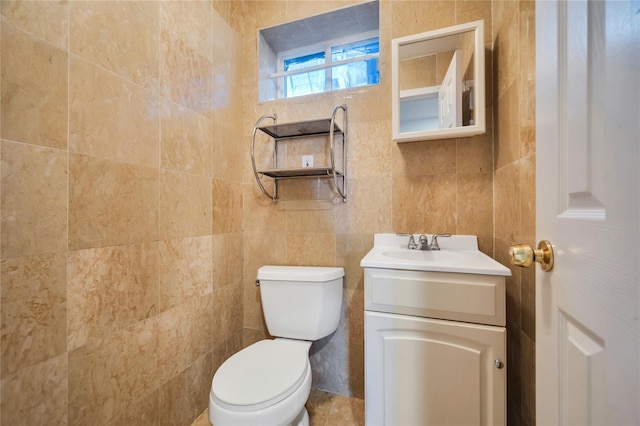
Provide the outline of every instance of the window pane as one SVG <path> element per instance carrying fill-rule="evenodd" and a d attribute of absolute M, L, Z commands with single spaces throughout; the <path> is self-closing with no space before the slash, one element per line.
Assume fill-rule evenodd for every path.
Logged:
<path fill-rule="evenodd" d="M 325 89 L 325 70 L 317 70 L 315 71 L 305 72 L 285 77 L 285 97 L 292 97 L 323 92 Z M 317 53 L 289 59 L 284 61 L 284 71 L 300 70 L 311 66 L 325 63 L 325 56 L 324 52 Z"/>
<path fill-rule="evenodd" d="M 376 58 L 332 67 L 332 90 L 375 84 L 379 82 L 378 62 Z M 379 38 L 373 38 L 357 42 L 334 47 L 332 49 L 332 61 L 336 61 L 353 58 L 379 52 Z"/>

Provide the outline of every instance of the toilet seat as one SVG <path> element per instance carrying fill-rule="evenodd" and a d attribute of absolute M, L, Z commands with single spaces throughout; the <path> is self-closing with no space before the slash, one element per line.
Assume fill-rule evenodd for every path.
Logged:
<path fill-rule="evenodd" d="M 260 410 L 271 406 L 287 398 L 298 389 L 305 379 L 309 367 L 308 350 L 312 342 L 282 339 L 259 341 L 235 354 L 222 364 L 216 373 L 213 379 L 211 395 L 217 404 L 229 410 L 238 411 L 251 411 Z"/>

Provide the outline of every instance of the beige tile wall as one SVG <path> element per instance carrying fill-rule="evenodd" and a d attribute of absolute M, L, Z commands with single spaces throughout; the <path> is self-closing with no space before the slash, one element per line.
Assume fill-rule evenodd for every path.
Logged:
<path fill-rule="evenodd" d="M 384 1 L 380 3 L 380 62 L 381 82 L 378 86 L 259 104 L 257 97 L 256 33 L 257 29 L 360 2 L 292 1 L 248 1 L 244 48 L 247 62 L 244 75 L 245 120 L 243 126 L 247 148 L 254 122 L 260 115 L 277 113 L 280 122 L 329 116 L 335 104 L 346 104 L 349 110 L 348 183 L 348 201 L 345 205 L 333 194 L 329 180 L 291 181 L 279 185 L 281 199 L 276 205 L 260 194 L 251 171 L 249 153 L 245 148 L 243 196 L 245 201 L 244 228 L 244 299 L 246 344 L 265 331 L 260 311 L 259 293 L 254 283 L 258 266 L 269 263 L 284 264 L 338 265 L 346 267 L 345 290 L 342 318 L 338 332 L 311 347 L 315 387 L 333 392 L 363 397 L 363 272 L 359 265 L 360 260 L 372 246 L 374 233 L 383 232 L 447 232 L 479 235 L 481 250 L 493 255 L 493 139 L 491 122 L 487 135 L 468 139 L 396 144 L 390 138 L 390 42 L 392 38 L 479 19 L 485 19 L 490 68 L 492 6 L 490 1 Z M 488 73 L 488 102 L 491 107 L 491 73 Z"/>
<path fill-rule="evenodd" d="M 228 356 L 240 348 L 243 324 L 242 293 L 242 169 L 240 52 L 241 35 L 235 6 L 231 2 L 129 1 L 2 1 L 0 146 L 1 164 L 0 421 L 1 425 L 66 424 L 189 424 L 205 409 L 213 370 Z"/>
<path fill-rule="evenodd" d="M 0 80 L 1 229 L 0 234 L 0 424 L 50 424 L 189 424 L 204 408 L 213 370 L 230 354 L 265 335 L 258 289 L 254 284 L 257 269 L 264 264 L 341 265 L 346 271 L 342 320 L 336 333 L 312 346 L 314 387 L 346 395 L 363 396 L 363 275 L 359 263 L 379 231 L 446 232 L 478 235 L 481 249 L 506 264 L 505 251 L 510 242 L 534 242 L 535 190 L 529 184 L 535 176 L 535 141 L 533 40 L 533 3 L 508 1 L 381 1 L 381 81 L 379 86 L 261 104 L 257 100 L 256 29 L 354 4 L 361 1 L 244 1 L 36 2 L 2 1 Z M 486 20 L 488 134 L 468 139 L 395 144 L 390 139 L 390 39 L 477 19 Z M 281 122 L 329 116 L 336 103 L 349 106 L 349 198 L 346 204 L 335 197 L 329 180 L 288 181 L 280 186 L 281 199 L 276 205 L 261 194 L 254 181 L 248 148 L 254 121 L 264 113 L 277 113 Z M 535 424 L 533 275 L 516 270 L 509 284 L 509 419 L 512 424 Z M 297 147 L 288 153 L 292 158 L 302 153 Z"/>
<path fill-rule="evenodd" d="M 507 255 L 509 245 L 517 243 L 535 245 L 535 2 L 528 1 L 506 2 L 494 1 L 494 101 L 496 117 L 494 147 L 495 249 L 496 259 L 509 266 Z M 512 268 L 513 275 L 507 282 L 508 394 L 508 424 L 535 425 L 535 269 Z"/>

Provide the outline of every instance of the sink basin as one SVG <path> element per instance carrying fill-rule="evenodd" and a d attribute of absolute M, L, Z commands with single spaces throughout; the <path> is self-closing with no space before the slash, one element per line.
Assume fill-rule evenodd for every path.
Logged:
<path fill-rule="evenodd" d="M 478 248 L 476 236 L 464 235 L 454 235 L 450 237 L 438 239 L 441 251 L 432 251 L 412 250 L 407 248 L 408 238 L 391 234 L 376 234 L 374 238 L 374 246 L 361 262 L 361 266 L 367 268 L 375 268 L 426 271 L 463 273 L 507 276 L 511 274 L 508 268 L 481 252 Z"/>
<path fill-rule="evenodd" d="M 416 261 L 429 262 L 446 262 L 463 261 L 463 253 L 452 251 L 424 251 L 420 250 L 398 249 L 400 250 L 383 251 L 380 255 L 395 259 Z"/>

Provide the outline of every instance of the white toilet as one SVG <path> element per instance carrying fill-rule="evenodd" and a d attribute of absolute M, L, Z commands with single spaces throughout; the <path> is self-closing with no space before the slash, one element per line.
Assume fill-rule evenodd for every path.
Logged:
<path fill-rule="evenodd" d="M 235 354 L 222 364 L 214 375 L 209 401 L 209 419 L 214 426 L 239 425 L 286 425 L 309 426 L 309 418 L 305 406 L 311 387 L 311 368 L 309 360 L 309 349 L 313 341 L 323 338 L 336 330 L 339 322 L 342 297 L 344 269 L 337 267 L 264 266 L 257 270 L 263 311 L 268 330 L 276 339 L 259 341 Z"/>

